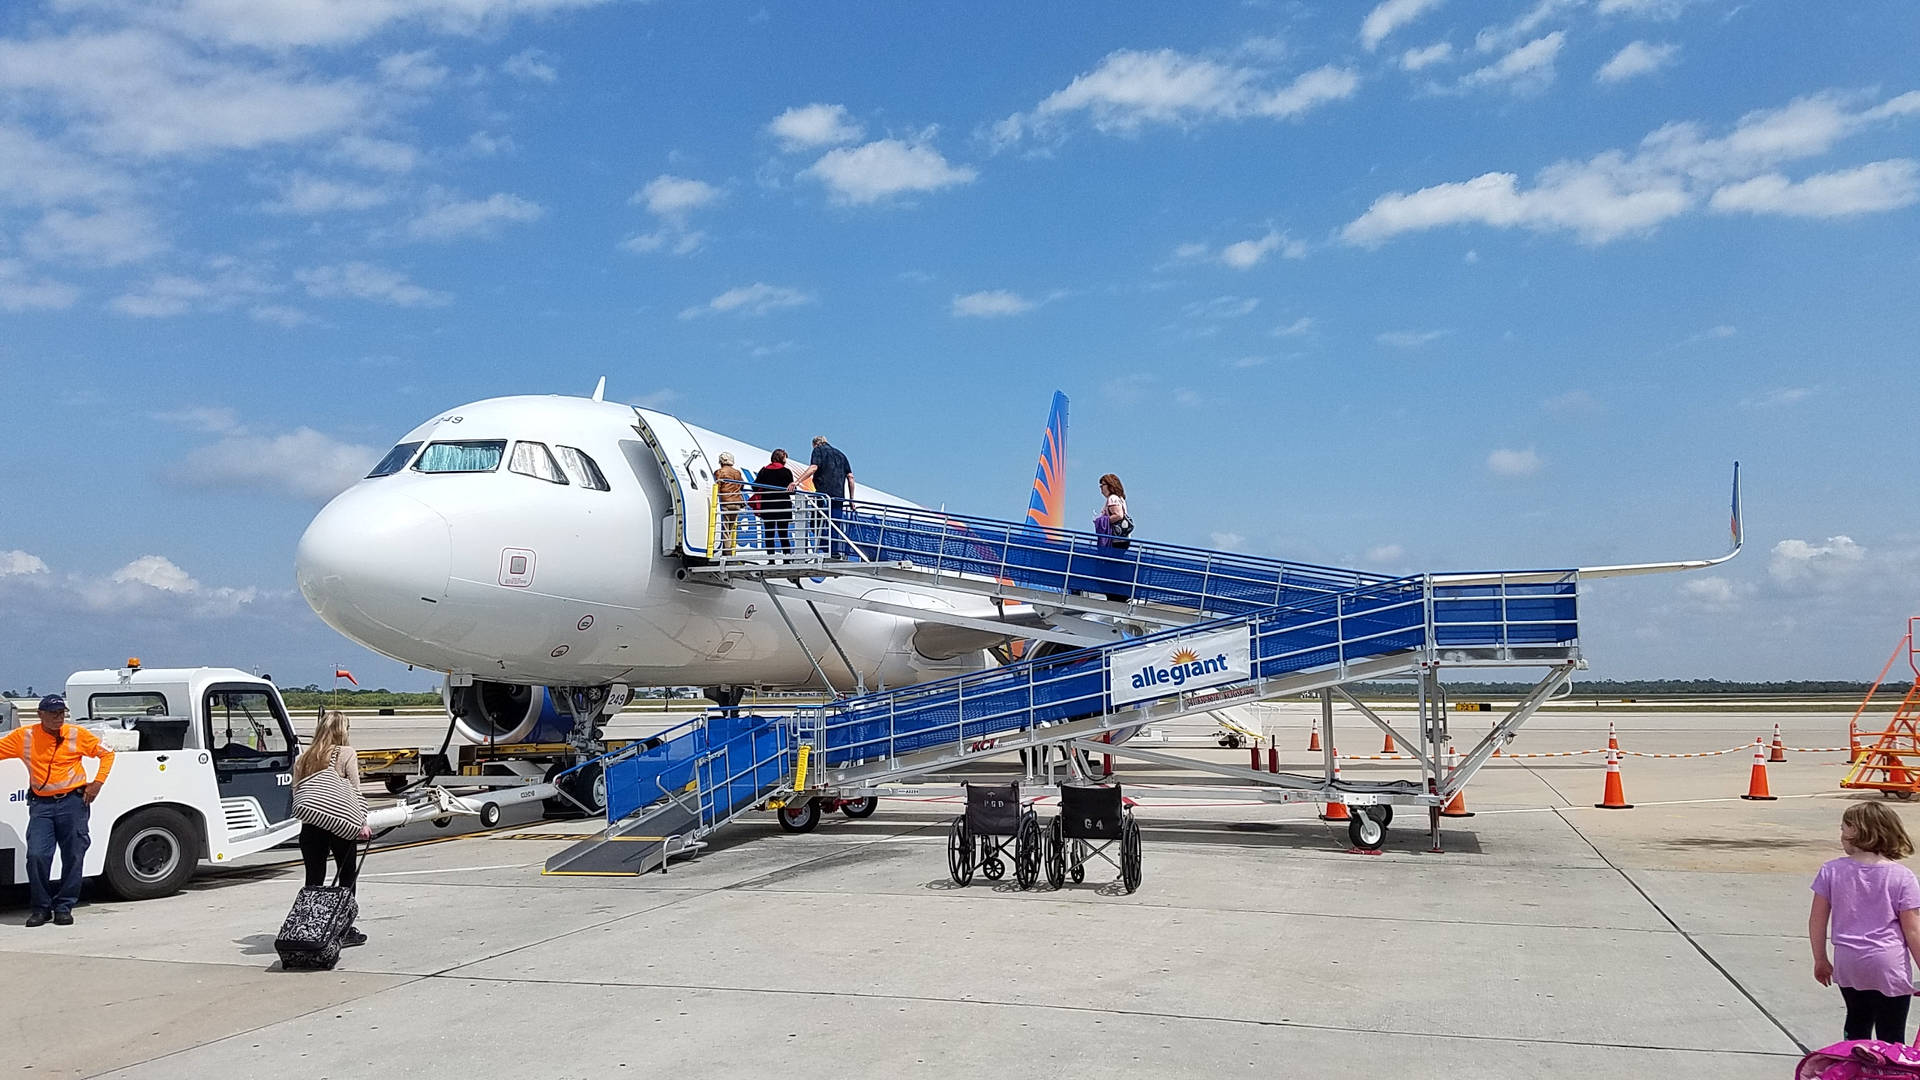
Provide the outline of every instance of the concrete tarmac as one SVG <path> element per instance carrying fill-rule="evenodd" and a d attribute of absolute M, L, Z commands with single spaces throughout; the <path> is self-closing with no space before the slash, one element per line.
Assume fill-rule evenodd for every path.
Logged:
<path fill-rule="evenodd" d="M 180 896 L 137 904 L 95 899 L 70 927 L 25 928 L 21 890 L 0 901 L 0 959 L 19 1014 L 0 1048 L 0 1072 L 36 1077 L 377 1076 L 979 1076 L 1011 1071 L 1136 1076 L 1772 1077 L 1788 1076 L 1802 1050 L 1839 1040 L 1840 996 L 1813 983 L 1805 934 L 1809 880 L 1837 850 L 1838 813 L 1861 794 L 1838 791 L 1844 753 L 1797 753 L 1769 769 L 1774 802 L 1745 802 L 1751 754 L 1623 763 L 1628 811 L 1600 811 L 1601 757 L 1495 760 L 1467 792 L 1472 817 L 1445 822 L 1443 854 L 1428 853 L 1423 815 L 1401 815 L 1380 855 L 1349 854 L 1345 828 L 1319 823 L 1309 808 L 1254 805 L 1230 779 L 1123 762 L 1144 830 L 1144 887 L 1127 897 L 1097 861 L 1083 886 L 1020 893 L 1008 883 L 952 887 L 944 853 L 951 798 L 889 799 L 865 822 L 832 816 L 812 835 L 785 836 L 763 815 L 727 828 L 702 855 L 643 878 L 542 877 L 541 865 L 592 823 L 516 821 L 459 837 L 420 828 L 369 858 L 360 889 L 367 943 L 328 974 L 281 973 L 270 944 L 302 875 L 286 849 L 202 876 Z M 1780 720 L 1790 746 L 1843 745 L 1845 719 L 1823 714 L 1596 711 L 1541 715 L 1512 748 L 1521 752 L 1601 747 L 1612 715 L 1629 750 L 1684 753 L 1746 744 Z M 1273 714 L 1285 762 L 1304 768 L 1308 707 Z M 1373 754 L 1380 734 L 1343 714 L 1337 731 Z M 1353 762 L 1350 777 L 1407 775 L 1402 764 Z M 1151 785 L 1207 786 L 1209 798 L 1155 798 Z M 1244 764 L 1246 751 L 1193 749 L 1194 758 Z M 1012 772 L 1012 758 L 967 770 L 984 780 Z M 1453 716 L 1457 741 L 1492 718 Z M 1920 832 L 1920 807 L 1890 802 Z"/>

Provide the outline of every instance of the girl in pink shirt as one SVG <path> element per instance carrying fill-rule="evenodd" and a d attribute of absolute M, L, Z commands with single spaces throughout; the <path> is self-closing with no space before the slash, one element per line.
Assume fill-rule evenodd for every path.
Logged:
<path fill-rule="evenodd" d="M 1850 1040 L 1874 1038 L 1904 1044 L 1908 1008 L 1914 989 L 1908 957 L 1920 958 L 1920 882 L 1911 870 L 1895 861 L 1913 853 L 1914 847 L 1898 817 L 1880 802 L 1859 802 L 1844 810 L 1839 837 L 1846 856 L 1824 863 L 1810 887 L 1815 894 L 1808 923 L 1816 980 L 1822 985 L 1839 984 L 1846 1008 L 1843 1038 Z M 1831 961 L 1828 956 L 1829 925 L 1833 947 Z"/>

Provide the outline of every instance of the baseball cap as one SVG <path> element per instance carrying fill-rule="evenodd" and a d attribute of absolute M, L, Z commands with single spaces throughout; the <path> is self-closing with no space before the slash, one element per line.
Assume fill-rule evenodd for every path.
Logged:
<path fill-rule="evenodd" d="M 55 694 L 43 697 L 38 704 L 38 712 L 67 712 L 67 705 L 63 696 Z"/>

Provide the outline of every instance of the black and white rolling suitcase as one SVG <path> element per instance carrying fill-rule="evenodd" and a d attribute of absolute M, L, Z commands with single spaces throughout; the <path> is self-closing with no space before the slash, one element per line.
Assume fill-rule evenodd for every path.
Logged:
<path fill-rule="evenodd" d="M 302 887 L 274 943 L 284 970 L 332 970 L 338 962 L 344 938 L 357 919 L 357 902 L 353 891 L 337 884 L 323 887 Z"/>

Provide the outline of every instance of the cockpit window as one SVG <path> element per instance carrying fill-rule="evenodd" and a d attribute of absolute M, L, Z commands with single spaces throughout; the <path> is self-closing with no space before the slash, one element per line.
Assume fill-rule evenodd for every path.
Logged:
<path fill-rule="evenodd" d="M 413 470 L 425 473 L 489 472 L 496 470 L 505 454 L 506 440 L 475 440 L 468 441 L 434 442 L 427 447 L 413 466 Z"/>
<path fill-rule="evenodd" d="M 391 475 L 403 469 L 421 445 L 419 441 L 398 444 L 368 473 L 366 478 L 376 478 Z"/>
<path fill-rule="evenodd" d="M 555 450 L 562 468 L 567 476 L 574 484 L 590 490 L 607 491 L 609 486 L 604 476 L 593 459 L 580 450 L 565 446 L 555 446 Z"/>
<path fill-rule="evenodd" d="M 541 443 L 521 440 L 515 443 L 509 467 L 512 472 L 559 484 L 567 484 L 568 480 L 562 475 L 547 447 Z"/>

